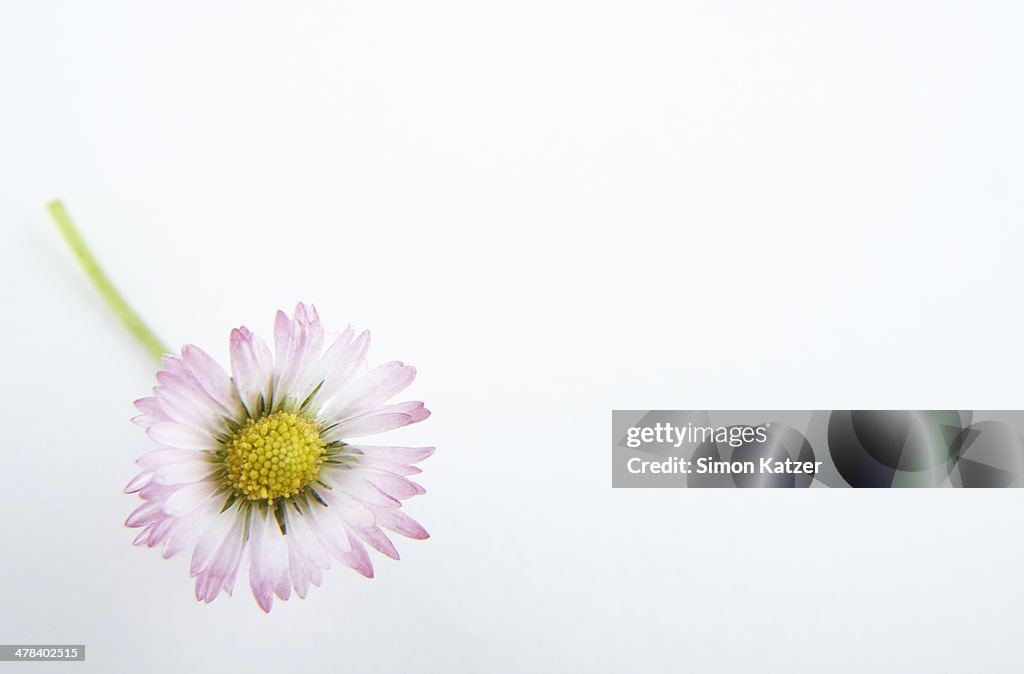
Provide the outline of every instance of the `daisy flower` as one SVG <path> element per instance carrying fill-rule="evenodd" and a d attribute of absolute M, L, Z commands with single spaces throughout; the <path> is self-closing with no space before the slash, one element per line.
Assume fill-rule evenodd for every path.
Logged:
<path fill-rule="evenodd" d="M 431 455 L 435 449 L 361 444 L 361 438 L 424 420 L 430 414 L 422 402 L 387 403 L 414 380 L 416 369 L 395 360 L 368 370 L 365 362 L 370 333 L 347 329 L 328 344 L 315 308 L 299 304 L 291 317 L 278 311 L 274 327 L 274 352 L 254 333 L 242 326 L 230 334 L 230 375 L 199 347 L 186 345 L 179 356 L 165 355 L 153 394 L 134 403 L 142 413 L 134 419 L 160 447 L 137 460 L 142 470 L 125 489 L 139 494 L 144 502 L 127 518 L 126 525 L 142 529 L 134 544 L 160 548 L 166 558 L 191 548 L 191 568 L 197 600 L 211 602 L 223 591 L 230 595 L 247 555 L 248 581 L 255 599 L 265 612 L 271 609 L 274 595 L 286 601 L 293 591 L 304 599 L 311 585 L 319 586 L 332 557 L 366 577 L 374 576 L 366 545 L 395 560 L 400 557 L 385 530 L 419 540 L 429 537 L 424 528 L 401 511 L 401 501 L 425 491 L 406 477 L 421 472 L 413 465 Z"/>
<path fill-rule="evenodd" d="M 434 447 L 415 448 L 361 444 L 361 438 L 421 421 L 431 414 L 421 402 L 387 403 L 414 380 L 415 369 L 395 360 L 369 370 L 365 362 L 370 333 L 356 334 L 351 327 L 328 341 L 315 308 L 299 303 L 292 316 L 277 312 L 273 351 L 245 326 L 230 332 L 230 375 L 202 350 L 189 344 L 175 357 L 127 302 L 103 270 L 59 199 L 46 206 L 59 232 L 105 302 L 144 349 L 162 365 L 152 396 L 135 401 L 142 414 L 134 419 L 159 447 L 137 461 L 142 470 L 124 490 L 139 495 L 144 502 L 127 518 L 126 526 L 141 529 L 134 544 L 160 548 L 167 558 L 189 549 L 197 599 L 211 603 L 222 591 L 230 594 L 247 557 L 250 588 L 260 607 L 269 613 L 275 596 L 286 601 L 293 590 L 304 599 L 311 585 L 319 586 L 332 557 L 365 576 L 374 576 L 366 545 L 396 560 L 400 556 L 385 531 L 420 540 L 429 537 L 423 527 L 400 511 L 402 500 L 425 492 L 407 477 L 421 472 L 413 465 L 433 454 Z"/>

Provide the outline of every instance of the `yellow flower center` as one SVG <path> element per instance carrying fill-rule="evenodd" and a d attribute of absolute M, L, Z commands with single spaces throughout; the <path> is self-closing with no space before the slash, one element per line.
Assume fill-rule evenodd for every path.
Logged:
<path fill-rule="evenodd" d="M 266 500 L 272 504 L 274 500 L 295 495 L 316 478 L 325 456 L 325 444 L 315 423 L 305 416 L 290 412 L 279 411 L 256 419 L 250 419 L 234 435 L 226 446 L 226 469 L 228 482 L 239 497 L 251 500 Z"/>

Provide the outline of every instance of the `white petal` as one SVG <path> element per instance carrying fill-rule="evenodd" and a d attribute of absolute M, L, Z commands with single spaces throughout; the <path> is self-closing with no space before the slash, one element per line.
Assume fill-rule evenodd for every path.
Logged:
<path fill-rule="evenodd" d="M 162 553 L 165 558 L 171 558 L 192 545 L 196 540 L 202 531 L 202 523 L 205 518 L 216 514 L 215 506 L 212 501 L 208 501 L 206 505 L 183 517 L 173 519 L 174 526 L 168 537 Z"/>
<path fill-rule="evenodd" d="M 199 450 L 211 450 L 217 448 L 217 441 L 211 436 L 188 426 L 173 422 L 162 422 L 149 427 L 146 432 L 156 442 L 172 448 Z"/>
<path fill-rule="evenodd" d="M 213 498 L 217 486 L 209 482 L 198 482 L 184 486 L 171 494 L 163 504 L 164 513 L 173 517 L 178 517 L 189 514 Z"/>
<path fill-rule="evenodd" d="M 128 527 L 133 528 L 145 526 L 158 522 L 168 517 L 163 511 L 160 503 L 150 502 L 145 502 L 137 507 L 129 516 L 124 523 Z"/>
<path fill-rule="evenodd" d="M 182 358 L 203 389 L 207 393 L 233 416 L 237 415 L 239 403 L 235 390 L 226 372 L 214 359 L 201 349 L 193 345 L 185 345 L 182 349 Z"/>
<path fill-rule="evenodd" d="M 220 431 L 223 427 L 223 409 L 196 386 L 179 375 L 167 372 L 160 372 L 157 376 L 160 385 L 154 388 L 154 395 L 160 402 L 163 408 L 173 420 L 211 434 Z"/>
<path fill-rule="evenodd" d="M 275 341 L 276 353 L 275 376 L 275 397 L 279 400 L 289 399 L 293 404 L 301 404 L 320 381 L 314 381 L 315 366 L 321 356 L 324 334 L 323 328 L 319 321 L 311 318 L 316 313 L 308 311 L 304 304 L 299 303 L 294 313 L 294 318 L 290 319 L 282 312 L 278 312 L 275 322 Z"/>
<path fill-rule="evenodd" d="M 284 601 L 290 597 L 291 583 L 288 572 L 287 545 L 272 514 L 257 510 L 253 512 L 250 527 L 251 531 L 250 546 L 250 586 L 254 596 L 263 610 L 269 613 L 275 593 Z"/>
<path fill-rule="evenodd" d="M 317 568 L 328 568 L 330 564 L 329 556 L 317 537 L 312 534 L 304 517 L 300 516 L 292 516 L 289 520 L 289 530 L 286 539 L 288 543 L 289 557 L 289 566 L 292 582 L 297 594 L 303 599 L 307 595 L 309 587 L 312 582 Z"/>
<path fill-rule="evenodd" d="M 134 403 L 135 407 L 142 413 L 141 417 L 135 417 L 140 425 L 147 425 L 163 421 L 172 421 L 170 417 L 164 410 L 160 402 L 157 398 L 151 396 L 138 399 Z M 141 423 L 142 419 L 149 420 L 149 423 Z"/>
<path fill-rule="evenodd" d="M 321 477 L 336 491 L 341 491 L 360 502 L 367 505 L 373 505 L 381 507 L 398 507 L 402 504 L 397 499 L 385 494 L 365 480 L 360 469 L 356 468 L 325 466 L 321 472 Z M 332 493 L 321 495 L 331 504 Z"/>
<path fill-rule="evenodd" d="M 324 354 L 317 365 L 316 370 L 323 384 L 315 399 L 318 405 L 330 400 L 350 382 L 356 373 L 360 371 L 365 364 L 365 359 L 370 340 L 370 333 L 366 330 L 353 340 L 351 336 L 353 332 L 351 327 L 339 337 Z"/>
<path fill-rule="evenodd" d="M 168 485 L 194 483 L 210 479 L 212 475 L 220 469 L 219 465 L 204 461 L 187 461 L 165 465 L 154 471 L 154 481 L 159 484 Z"/>
<path fill-rule="evenodd" d="M 322 496 L 330 508 L 347 523 L 355 527 L 369 527 L 375 524 L 374 514 L 364 505 L 339 489 L 325 490 Z"/>
<path fill-rule="evenodd" d="M 336 398 L 326 405 L 322 413 L 325 418 L 343 420 L 355 417 L 375 409 L 406 388 L 415 379 L 416 371 L 414 367 L 405 365 L 397 360 L 379 366 L 363 374 L 342 390 Z"/>
<path fill-rule="evenodd" d="M 374 508 L 373 511 L 379 526 L 407 537 L 420 540 L 429 538 L 428 532 L 417 522 L 406 515 L 399 509 L 383 509 Z"/>
<path fill-rule="evenodd" d="M 260 407 L 260 399 L 269 404 L 270 390 L 273 373 L 273 358 L 269 348 L 259 337 L 244 327 L 232 330 L 230 340 L 230 349 L 233 380 L 243 403 L 250 414 L 255 414 Z"/>
<path fill-rule="evenodd" d="M 403 477 L 384 471 L 371 468 L 365 468 L 361 471 L 364 479 L 384 493 L 398 500 L 403 500 L 415 496 L 424 494 L 425 490 L 419 485 Z"/>
<path fill-rule="evenodd" d="M 219 595 L 221 589 L 225 589 L 232 585 L 241 557 L 243 549 L 246 517 L 238 513 L 233 513 L 233 523 L 230 529 L 221 536 L 215 550 L 208 560 L 204 568 L 196 574 L 196 598 L 202 601 L 211 602 Z M 197 550 L 204 541 L 201 537 Z"/>
<path fill-rule="evenodd" d="M 339 516 L 331 514 L 329 508 L 323 508 L 315 505 L 307 512 L 308 522 L 311 528 L 328 551 L 341 562 L 365 576 L 369 578 L 373 577 L 372 563 L 362 543 L 350 533 Z"/>
<path fill-rule="evenodd" d="M 431 456 L 435 451 L 435 447 L 410 447 L 365 445 L 359 444 L 351 447 L 363 453 L 364 458 L 389 463 L 408 465 L 417 463 Z"/>
<path fill-rule="evenodd" d="M 152 479 L 152 472 L 144 471 L 135 476 L 124 488 L 124 492 L 128 494 L 135 493 L 139 491 L 149 484 Z"/>
<path fill-rule="evenodd" d="M 364 415 L 340 423 L 325 434 L 327 440 L 344 440 L 376 434 L 421 421 L 429 417 L 430 413 L 420 402 L 413 402 L 385 406 Z"/>
<path fill-rule="evenodd" d="M 204 524 L 203 529 L 194 548 L 190 568 L 191 575 L 196 576 L 203 572 L 208 566 L 227 535 L 242 517 L 237 511 L 229 511 L 207 519 Z"/>
<path fill-rule="evenodd" d="M 152 471 L 165 465 L 186 461 L 199 460 L 201 457 L 210 456 L 205 452 L 195 450 L 175 449 L 162 449 L 149 452 L 135 461 L 143 469 Z"/>
<path fill-rule="evenodd" d="M 394 545 L 384 532 L 379 528 L 374 526 L 363 528 L 353 528 L 354 533 L 363 541 L 379 552 L 392 559 L 399 560 L 400 556 Z"/>

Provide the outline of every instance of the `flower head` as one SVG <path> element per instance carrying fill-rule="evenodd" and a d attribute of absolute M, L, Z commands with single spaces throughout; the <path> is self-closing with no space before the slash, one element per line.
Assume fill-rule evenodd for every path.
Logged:
<path fill-rule="evenodd" d="M 406 477 L 421 472 L 413 465 L 431 455 L 435 449 L 365 445 L 355 439 L 425 420 L 430 414 L 421 402 L 387 403 L 415 378 L 415 369 L 395 360 L 368 370 L 365 360 L 370 334 L 347 329 L 325 347 L 325 333 L 314 307 L 299 304 L 291 318 L 278 311 L 275 323 L 275 352 L 244 326 L 232 331 L 230 339 L 230 376 L 204 351 L 188 344 L 179 356 L 165 355 L 152 396 L 135 401 L 142 414 L 134 419 L 160 447 L 137 460 L 143 471 L 130 482 L 125 492 L 139 494 L 144 502 L 127 518 L 126 526 L 142 528 L 134 544 L 162 548 L 165 558 L 192 548 L 191 575 L 196 578 L 196 598 L 210 603 L 223 591 L 230 595 L 247 552 L 251 591 L 264 612 L 271 610 L 274 595 L 285 601 L 293 589 L 301 597 L 320 582 L 333 557 L 367 577 L 374 575 L 365 544 L 396 560 L 399 554 L 384 530 L 421 540 L 429 537 L 423 527 L 400 511 L 402 500 L 425 491 Z"/>

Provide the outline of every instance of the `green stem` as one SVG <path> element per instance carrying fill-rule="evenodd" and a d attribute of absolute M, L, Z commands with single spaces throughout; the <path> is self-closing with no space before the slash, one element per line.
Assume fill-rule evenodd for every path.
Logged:
<path fill-rule="evenodd" d="M 163 355 L 170 352 L 167 346 L 160 340 L 131 307 L 109 279 L 88 247 L 60 200 L 54 200 L 47 204 L 47 208 L 58 229 L 93 284 L 116 315 L 142 345 L 159 363 Z"/>

